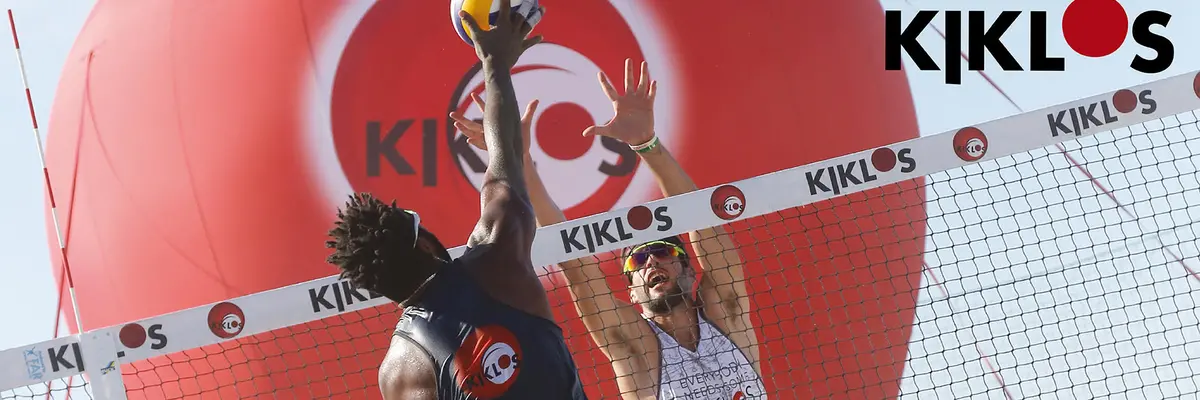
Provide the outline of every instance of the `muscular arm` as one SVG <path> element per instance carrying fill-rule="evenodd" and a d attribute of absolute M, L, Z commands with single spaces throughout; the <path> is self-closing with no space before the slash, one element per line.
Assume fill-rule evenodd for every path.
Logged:
<path fill-rule="evenodd" d="M 721 225 L 688 233 L 703 274 L 700 281 L 699 294 L 703 300 L 705 314 L 735 341 L 758 368 L 757 340 L 747 312 L 750 308 L 742 259 L 734 241 Z M 664 195 L 673 196 L 698 190 L 696 185 L 664 146 L 660 145 L 651 151 L 640 154 L 653 172 Z"/>
<path fill-rule="evenodd" d="M 616 298 L 597 262 L 584 259 L 575 259 L 559 263 L 578 313 L 593 340 L 610 361 L 616 373 L 619 386 L 626 394 L 636 398 L 653 398 L 657 395 L 652 390 L 656 383 L 648 374 L 650 362 L 643 357 L 644 353 L 639 339 L 652 338 L 652 333 L 642 331 L 648 328 L 645 323 L 635 323 L 641 320 L 636 309 L 630 304 Z M 532 161 L 526 157 L 526 167 L 525 177 L 531 202 L 539 227 L 566 221 L 565 215 L 553 201 L 542 182 Z"/>
<path fill-rule="evenodd" d="M 400 336 L 393 336 L 391 346 L 382 363 L 379 370 L 379 387 L 385 400 L 434 400 L 438 398 L 435 370 L 428 356 L 415 344 Z"/>
<path fill-rule="evenodd" d="M 522 141 L 520 118 L 510 71 L 493 68 L 485 61 L 484 68 L 487 101 L 484 110 L 484 137 L 489 149 L 489 160 L 481 191 L 481 217 L 468 242 L 469 248 L 481 244 L 494 244 L 497 250 L 512 252 L 520 264 L 529 265 L 529 254 L 535 230 L 533 213 L 529 201 L 523 172 L 524 148 Z"/>

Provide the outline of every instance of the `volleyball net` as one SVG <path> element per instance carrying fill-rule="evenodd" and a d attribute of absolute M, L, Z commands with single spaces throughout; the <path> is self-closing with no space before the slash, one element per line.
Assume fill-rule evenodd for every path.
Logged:
<path fill-rule="evenodd" d="M 720 225 L 733 236 L 743 265 L 765 393 L 742 392 L 744 398 L 1079 398 L 1114 397 L 1177 398 L 1200 393 L 1194 378 L 1200 371 L 1200 316 L 1195 289 L 1200 287 L 1200 175 L 1200 137 L 1195 110 L 1200 109 L 1200 74 L 1190 73 L 935 135 L 918 138 L 539 229 L 533 248 L 534 263 L 544 266 L 578 258 L 601 265 L 615 293 L 627 293 L 615 252 L 629 245 Z M 378 398 L 377 372 L 399 314 L 395 304 L 330 277 L 0 352 L 0 399 L 89 398 Z M 559 271 L 548 267 L 543 280 L 590 398 L 618 398 L 612 367 L 583 327 Z M 691 381 L 691 396 L 707 396 L 722 390 L 702 380 Z"/>

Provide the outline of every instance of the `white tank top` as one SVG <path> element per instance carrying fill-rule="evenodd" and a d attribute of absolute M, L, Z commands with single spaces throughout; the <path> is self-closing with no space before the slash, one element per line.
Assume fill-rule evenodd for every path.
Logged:
<path fill-rule="evenodd" d="M 653 321 L 647 320 L 657 336 L 661 355 L 659 400 L 684 399 L 709 400 L 735 400 L 766 399 L 765 389 L 762 381 L 743 352 L 701 315 L 698 316 L 700 339 L 695 353 L 681 346 L 676 340 L 660 328 Z"/>

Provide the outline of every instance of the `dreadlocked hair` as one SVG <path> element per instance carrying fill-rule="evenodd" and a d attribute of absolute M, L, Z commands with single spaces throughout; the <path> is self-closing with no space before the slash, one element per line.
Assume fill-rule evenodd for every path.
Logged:
<path fill-rule="evenodd" d="M 414 229 L 414 217 L 396 206 L 394 199 L 389 205 L 367 193 L 351 195 L 344 208 L 338 210 L 335 227 L 328 232 L 332 240 L 326 241 L 326 247 L 335 249 L 326 261 L 341 268 L 340 278 L 348 280 L 354 287 L 366 289 L 382 295 L 398 303 L 403 302 L 416 291 L 433 272 L 429 257 L 414 246 L 418 234 Z"/>

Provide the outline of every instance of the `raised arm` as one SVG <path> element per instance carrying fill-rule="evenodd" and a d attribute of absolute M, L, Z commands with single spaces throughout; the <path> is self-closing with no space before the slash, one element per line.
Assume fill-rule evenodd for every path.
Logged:
<path fill-rule="evenodd" d="M 626 360 L 636 353 L 636 342 L 628 339 L 637 337 L 641 332 L 636 329 L 645 325 L 630 323 L 640 320 L 636 309 L 631 305 L 616 298 L 597 262 L 585 259 L 574 259 L 559 264 L 567 281 L 578 312 L 584 324 L 599 347 L 612 360 Z M 524 180 L 538 225 L 544 226 L 566 221 L 565 215 L 548 193 L 526 148 L 524 156 Z M 450 115 L 455 121 L 455 125 L 467 138 L 469 143 L 487 151 L 489 144 L 484 139 L 483 126 L 456 112 Z M 533 117 L 539 102 L 535 100 L 530 103 L 521 119 L 523 138 L 528 147 Z M 477 104 L 486 102 L 474 96 Z"/>
<path fill-rule="evenodd" d="M 484 108 L 484 137 L 490 148 L 488 165 L 481 190 L 481 217 L 468 242 L 469 248 L 481 244 L 496 244 L 496 250 L 511 251 L 527 265 L 535 229 L 523 173 L 523 151 L 525 147 L 520 132 L 520 121 L 512 82 L 511 69 L 524 50 L 540 42 L 540 37 L 526 38 L 532 28 L 521 15 L 511 12 L 510 0 L 500 0 L 499 15 L 492 30 L 483 31 L 466 12 L 459 13 L 471 35 L 484 72 L 487 104 Z"/>
<path fill-rule="evenodd" d="M 608 136 L 630 145 L 646 163 L 654 174 L 664 195 L 673 196 L 698 190 L 696 185 L 655 135 L 654 128 L 653 103 L 657 89 L 657 83 L 651 80 L 647 64 L 642 62 L 640 76 L 635 70 L 632 60 L 626 60 L 625 90 L 623 95 L 618 93 L 605 76 L 600 76 L 601 84 L 609 98 L 613 100 L 617 115 L 606 124 L 589 128 L 584 134 Z M 721 225 L 689 233 L 693 249 L 703 272 L 698 293 L 702 299 L 706 316 L 745 350 L 751 359 L 757 361 L 757 342 L 748 316 L 749 304 L 742 259 L 734 241 Z"/>

